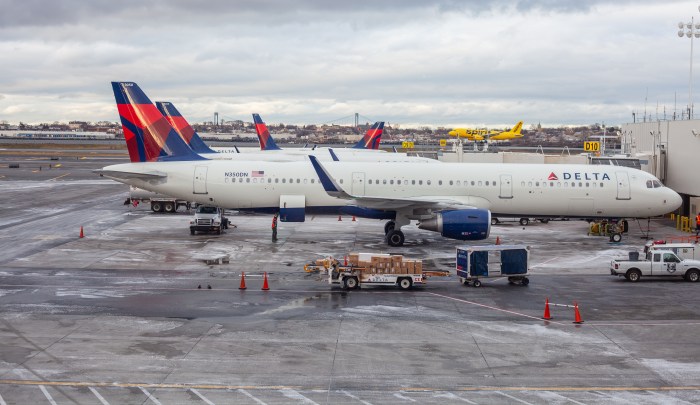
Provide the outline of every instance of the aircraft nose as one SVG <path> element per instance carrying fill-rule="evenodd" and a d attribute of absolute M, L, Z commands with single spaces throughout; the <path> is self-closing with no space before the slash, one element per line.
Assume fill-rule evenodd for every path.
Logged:
<path fill-rule="evenodd" d="M 668 205 L 671 210 L 674 210 L 678 208 L 682 205 L 682 199 L 680 195 L 676 192 L 670 188 L 666 188 L 668 189 L 668 193 L 669 195 L 667 196 L 665 201 Z"/>

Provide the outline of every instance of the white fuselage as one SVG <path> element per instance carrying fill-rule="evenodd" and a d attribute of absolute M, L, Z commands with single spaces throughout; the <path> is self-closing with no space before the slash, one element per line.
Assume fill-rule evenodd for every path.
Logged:
<path fill-rule="evenodd" d="M 454 163 L 428 164 L 345 162 L 324 162 L 323 166 L 340 187 L 355 197 L 374 197 L 372 208 L 398 211 L 415 209 L 418 205 L 408 202 L 401 204 L 394 200 L 416 198 L 457 201 L 467 206 L 489 209 L 495 215 L 585 217 L 647 217 L 665 214 L 678 208 L 681 203 L 680 196 L 669 188 L 649 186 L 657 178 L 642 171 L 624 167 L 595 165 Z M 146 180 L 132 176 L 106 175 L 121 182 L 176 197 L 231 209 L 275 208 L 280 206 L 281 196 L 303 196 L 307 210 L 357 205 L 357 201 L 330 197 L 320 183 L 318 175 L 309 161 L 288 162 L 211 160 L 194 162 L 165 162 L 121 164 L 105 167 L 104 171 L 131 173 L 166 173 L 166 178 Z M 419 214 L 406 213 L 407 217 L 417 219 Z"/>

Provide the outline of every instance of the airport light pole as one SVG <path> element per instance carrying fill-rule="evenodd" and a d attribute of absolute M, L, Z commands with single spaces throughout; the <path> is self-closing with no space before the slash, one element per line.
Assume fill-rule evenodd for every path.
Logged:
<path fill-rule="evenodd" d="M 692 85 L 692 78 L 693 56 L 693 38 L 700 38 L 700 24 L 694 24 L 694 17 L 691 17 L 691 21 L 688 23 L 679 22 L 678 25 L 679 30 L 677 35 L 681 38 L 685 36 L 690 38 L 690 57 L 689 80 L 689 92 L 688 115 L 688 119 L 692 119 L 693 115 Z M 700 5 L 698 8 L 700 12 Z"/>

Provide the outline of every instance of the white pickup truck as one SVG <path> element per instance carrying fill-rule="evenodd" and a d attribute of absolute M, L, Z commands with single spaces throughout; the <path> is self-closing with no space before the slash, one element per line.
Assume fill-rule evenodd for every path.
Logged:
<path fill-rule="evenodd" d="M 681 259 L 672 250 L 664 250 L 657 249 L 648 252 L 646 260 L 612 260 L 610 269 L 611 275 L 623 276 L 628 280 L 632 282 L 638 281 L 642 276 L 649 277 L 667 277 L 669 276 L 682 277 L 687 281 L 696 282 L 700 279 L 700 261 L 688 259 Z"/>

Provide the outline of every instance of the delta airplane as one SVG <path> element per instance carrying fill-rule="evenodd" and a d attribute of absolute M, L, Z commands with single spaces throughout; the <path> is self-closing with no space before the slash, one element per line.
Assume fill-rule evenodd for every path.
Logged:
<path fill-rule="evenodd" d="M 521 132 L 523 123 L 521 120 L 511 129 L 507 131 L 502 131 L 482 129 L 460 128 L 456 128 L 449 132 L 448 135 L 460 138 L 466 138 L 471 141 L 498 140 L 505 140 L 516 139 L 524 136 Z"/>
<path fill-rule="evenodd" d="M 208 147 L 197 133 L 171 102 L 156 102 L 157 109 L 167 120 L 171 126 L 191 148 L 194 152 L 207 159 L 224 160 L 252 160 L 291 161 L 306 160 L 306 155 L 315 155 L 321 160 L 376 161 L 404 161 L 414 163 L 439 163 L 434 159 L 409 156 L 405 154 L 364 154 L 360 152 L 385 152 L 377 149 L 382 135 L 384 122 L 377 122 L 367 131 L 365 136 L 352 148 L 337 148 L 289 149 L 283 150 L 277 146 L 266 125 L 262 120 L 259 114 L 252 114 L 262 151 L 240 153 L 237 148 L 218 148 L 212 149 Z"/>
<path fill-rule="evenodd" d="M 345 213 L 367 218 L 388 220 L 384 227 L 386 241 L 391 246 L 402 246 L 406 238 L 400 228 L 416 220 L 420 229 L 438 232 L 444 237 L 461 240 L 482 240 L 490 235 L 491 215 L 533 217 L 642 218 L 663 215 L 681 206 L 681 197 L 647 172 L 625 167 L 589 165 L 450 163 L 418 165 L 399 162 L 321 162 L 312 155 L 307 161 L 285 162 L 207 160 L 193 152 L 172 128 L 134 83 L 121 81 L 114 88 L 124 133 L 132 163 L 110 165 L 97 172 L 101 175 L 129 185 L 204 204 L 245 211 L 279 212 L 281 221 L 303 222 L 307 213 Z"/>

